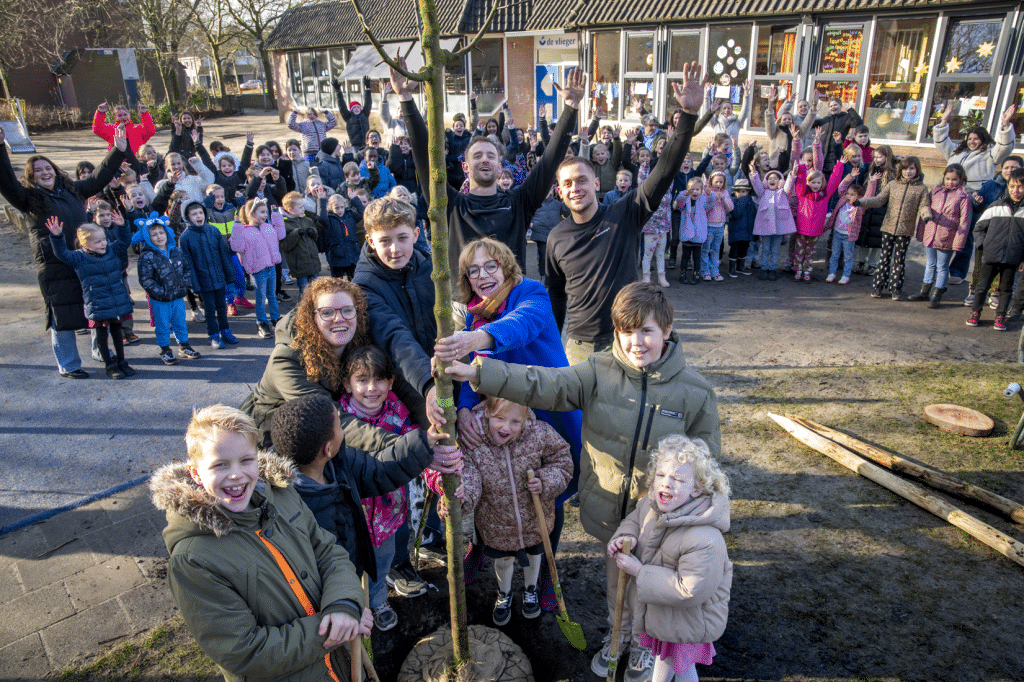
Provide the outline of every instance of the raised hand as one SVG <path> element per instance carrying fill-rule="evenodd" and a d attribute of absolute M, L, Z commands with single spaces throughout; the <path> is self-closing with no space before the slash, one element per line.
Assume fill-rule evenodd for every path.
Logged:
<path fill-rule="evenodd" d="M 246 142 L 249 146 L 254 144 L 254 133 L 251 131 L 247 131 L 246 136 Z"/>
<path fill-rule="evenodd" d="M 124 152 L 127 147 L 127 137 L 124 125 L 118 125 L 114 131 L 114 144 L 120 151 Z"/>
<path fill-rule="evenodd" d="M 579 105 L 586 93 L 586 85 L 587 77 L 585 72 L 579 68 L 572 68 L 566 76 L 566 82 L 564 87 L 559 87 L 556 83 L 554 86 L 560 94 L 567 105 L 577 109 Z"/>
<path fill-rule="evenodd" d="M 385 96 L 391 92 L 392 92 L 392 87 L 390 81 L 385 81 L 383 87 L 382 91 Z"/>
<path fill-rule="evenodd" d="M 115 210 L 111 212 L 111 219 L 113 224 L 120 226 L 124 225 L 125 222 L 123 217 L 120 212 Z"/>
<path fill-rule="evenodd" d="M 717 98 L 712 101 L 711 110 L 717 113 L 720 111 L 724 103 L 723 100 Z"/>
<path fill-rule="evenodd" d="M 823 133 L 823 129 L 819 126 L 813 129 L 814 135 L 814 142 L 820 143 Z"/>
<path fill-rule="evenodd" d="M 703 88 L 702 69 L 695 61 L 683 67 L 683 84 L 673 82 L 672 86 L 675 98 L 685 112 L 695 115 L 699 113 L 703 99 Z"/>
<path fill-rule="evenodd" d="M 107 112 L 108 108 L 108 107 L 107 103 L 103 102 L 97 106 L 97 111 L 98 111 L 105 114 Z"/>
<path fill-rule="evenodd" d="M 412 87 L 408 78 L 407 78 L 391 67 L 390 72 L 390 79 L 391 85 L 395 93 L 399 95 L 402 100 L 412 100 Z M 405 61 L 400 56 L 397 61 L 401 67 L 405 68 Z"/>
<path fill-rule="evenodd" d="M 838 131 L 834 131 L 833 134 L 833 138 L 836 143 L 842 143 L 843 139 L 842 134 Z"/>
<path fill-rule="evenodd" d="M 469 96 L 470 100 L 475 102 L 477 98 L 477 94 L 476 94 L 474 89 L 470 89 Z"/>
<path fill-rule="evenodd" d="M 538 118 L 541 119 L 545 119 L 546 117 L 546 107 L 545 105 L 541 105 L 538 109 Z"/>
<path fill-rule="evenodd" d="M 768 103 L 774 104 L 778 99 L 778 89 L 774 84 L 769 86 L 768 85 L 767 96 L 766 98 Z"/>
<path fill-rule="evenodd" d="M 61 236 L 63 229 L 62 224 L 56 216 L 51 216 L 46 220 L 45 225 L 51 234 L 55 236 Z"/>
<path fill-rule="evenodd" d="M 148 107 L 142 102 L 140 100 L 137 104 L 137 111 L 138 111 L 140 115 L 145 113 L 148 111 Z"/>
<path fill-rule="evenodd" d="M 188 159 L 189 164 L 194 166 L 201 162 L 198 156 L 193 155 L 193 156 Z"/>
<path fill-rule="evenodd" d="M 172 172 L 169 177 L 168 175 L 168 180 L 172 185 L 176 185 L 179 180 L 184 176 L 184 171 L 180 170 Z"/>
<path fill-rule="evenodd" d="M 180 136 L 182 132 L 182 125 L 180 121 L 176 117 L 172 116 L 172 122 L 174 129 L 176 135 Z"/>
<path fill-rule="evenodd" d="M 340 92 L 342 87 L 341 81 L 337 77 L 332 77 L 331 82 L 333 88 L 336 92 Z"/>
<path fill-rule="evenodd" d="M 190 136 L 193 141 L 194 145 L 199 145 L 199 133 L 197 129 L 193 128 L 190 132 Z"/>
<path fill-rule="evenodd" d="M 953 103 L 951 99 L 947 103 L 942 115 L 941 122 L 942 125 L 948 125 L 953 111 Z"/>
<path fill-rule="evenodd" d="M 196 116 L 194 119 L 194 127 L 199 128 L 197 127 L 202 127 L 203 120 L 203 116 Z"/>
<path fill-rule="evenodd" d="M 618 124 L 612 127 L 612 134 L 613 140 L 619 138 L 622 130 L 621 125 Z"/>
<path fill-rule="evenodd" d="M 870 175 L 870 180 L 873 182 L 877 182 L 881 181 L 883 176 L 881 172 L 875 172 Z"/>
<path fill-rule="evenodd" d="M 595 114 L 595 118 L 602 119 L 607 117 L 606 109 L 603 104 L 596 107 Z"/>
<path fill-rule="evenodd" d="M 1011 118 L 1012 118 L 1016 111 L 1016 106 L 1012 103 L 1007 109 L 1003 111 L 1000 119 L 1001 125 L 1004 129 L 1009 127 Z"/>
<path fill-rule="evenodd" d="M 371 79 L 368 75 L 364 75 L 362 80 L 365 91 L 371 89 L 372 85 Z"/>

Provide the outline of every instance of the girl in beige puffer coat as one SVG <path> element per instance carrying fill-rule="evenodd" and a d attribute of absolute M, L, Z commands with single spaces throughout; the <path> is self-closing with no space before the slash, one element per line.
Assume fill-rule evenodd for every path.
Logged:
<path fill-rule="evenodd" d="M 664 437 L 651 457 L 647 480 L 652 481 L 651 488 L 617 530 L 607 548 L 619 568 L 635 578 L 627 588 L 633 615 L 632 628 L 641 645 L 651 651 L 654 681 L 698 682 L 694 664 L 710 665 L 715 650 L 712 643 L 723 635 L 727 620 L 733 568 L 728 557 L 723 535 L 730 527 L 728 480 L 702 440 L 679 435 Z M 633 554 L 621 551 L 625 537 L 632 539 Z"/>

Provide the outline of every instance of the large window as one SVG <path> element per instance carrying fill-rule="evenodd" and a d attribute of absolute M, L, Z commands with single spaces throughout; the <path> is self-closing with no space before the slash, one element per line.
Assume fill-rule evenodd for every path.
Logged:
<path fill-rule="evenodd" d="M 764 112 L 768 104 L 766 95 L 769 87 L 775 85 L 778 92 L 778 100 L 776 110 L 787 100 L 792 98 L 795 85 L 797 30 L 795 26 L 759 26 L 757 30 L 757 47 L 754 59 L 754 88 L 752 94 L 753 99 L 750 124 L 751 128 L 764 128 Z"/>
<path fill-rule="evenodd" d="M 814 84 L 814 94 L 811 102 L 820 95 L 824 96 L 826 102 L 834 97 L 842 101 L 844 110 L 856 105 L 861 80 L 862 50 L 864 28 L 860 25 L 833 25 L 824 26 L 821 42 L 817 77 Z M 827 104 L 821 102 L 817 113 L 820 116 L 827 114 Z"/>
<path fill-rule="evenodd" d="M 672 114 L 680 106 L 675 99 L 672 82 L 682 82 L 684 65 L 695 61 L 700 63 L 701 44 L 702 30 L 672 30 L 669 35 L 669 67 L 664 95 L 665 105 L 664 109 L 666 119 L 670 119 Z"/>
<path fill-rule="evenodd" d="M 591 82 L 591 112 L 601 108 L 612 118 L 618 118 L 620 101 L 619 82 L 620 32 L 595 33 L 591 37 L 591 62 L 590 66 Z"/>
<path fill-rule="evenodd" d="M 708 47 L 706 59 L 706 68 L 710 81 L 715 87 L 712 95 L 716 98 L 730 101 L 733 105 L 734 111 L 738 113 L 743 103 L 745 95 L 742 86 L 748 81 L 751 68 L 751 25 L 710 29 L 708 35 Z M 744 121 L 744 126 L 750 125 Z"/>
<path fill-rule="evenodd" d="M 343 49 L 290 52 L 287 57 L 290 84 L 293 98 L 300 107 L 312 107 L 320 109 L 337 109 L 337 104 L 331 80 L 342 72 L 346 61 Z"/>
<path fill-rule="evenodd" d="M 989 117 L 989 111 L 997 104 L 990 99 L 995 87 L 994 83 L 1003 51 L 1001 35 L 1004 30 L 1005 17 L 954 19 L 949 22 L 931 108 L 932 118 L 928 129 L 937 122 L 947 102 L 953 105 L 949 136 L 959 140 L 962 136 L 961 131 L 976 125 L 996 124 L 998 117 L 998 112 Z"/>
<path fill-rule="evenodd" d="M 497 38 L 481 40 L 471 55 L 472 67 L 472 86 L 477 96 L 477 107 L 481 115 L 496 111 L 505 99 L 504 70 L 502 38 Z"/>
<path fill-rule="evenodd" d="M 924 108 L 923 92 L 934 42 L 935 18 L 922 18 L 905 20 L 878 20 L 869 76 L 869 97 L 864 119 L 871 131 L 872 138 L 885 138 L 895 140 L 916 140 L 921 125 L 927 123 L 928 113 Z"/>
<path fill-rule="evenodd" d="M 626 65 L 624 87 L 626 100 L 623 104 L 623 118 L 635 118 L 639 116 L 639 106 L 650 113 L 654 111 L 654 84 L 653 77 L 655 60 L 654 33 L 626 33 Z"/>

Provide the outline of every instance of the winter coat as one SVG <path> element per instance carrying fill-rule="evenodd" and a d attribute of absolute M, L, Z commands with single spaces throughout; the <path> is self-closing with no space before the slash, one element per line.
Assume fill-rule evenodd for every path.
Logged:
<path fill-rule="evenodd" d="M 287 120 L 286 124 L 289 129 L 299 133 L 301 137 L 301 146 L 304 154 L 309 155 L 318 153 L 320 142 L 327 137 L 327 132 L 337 126 L 337 118 L 329 111 L 325 111 L 326 122 L 318 119 L 311 121 L 307 119 L 301 121 L 297 120 L 299 112 L 293 109 Z"/>
<path fill-rule="evenodd" d="M 372 107 L 372 95 L 369 89 L 364 87 L 364 95 L 361 110 L 358 114 L 353 114 L 345 101 L 346 93 L 342 91 L 337 91 L 337 97 L 339 112 L 346 125 L 347 132 L 351 145 L 357 148 L 363 148 L 366 143 L 366 136 L 370 130 L 369 117 Z"/>
<path fill-rule="evenodd" d="M 758 207 L 754 225 L 753 234 L 759 236 L 766 236 L 793 234 L 796 230 L 790 199 L 781 183 L 775 190 L 765 189 L 758 174 L 752 174 L 751 181 L 755 192 L 759 199 Z"/>
<path fill-rule="evenodd" d="M 336 190 L 343 187 L 346 181 L 343 169 L 344 163 L 341 158 L 319 151 L 316 156 L 316 163 L 319 174 L 324 186 Z"/>
<path fill-rule="evenodd" d="M 215 207 L 215 200 L 212 195 L 208 195 L 203 199 L 203 204 L 207 211 L 208 222 L 218 230 L 226 240 L 230 236 L 232 227 L 235 221 L 238 207 L 229 198 L 220 210 Z M 238 201 L 244 205 L 240 198 Z"/>
<path fill-rule="evenodd" d="M 198 158 L 193 157 L 195 161 L 187 161 L 196 172 L 192 174 L 185 173 L 173 187 L 177 190 L 182 190 L 186 192 L 188 202 L 202 202 L 205 195 L 205 191 L 208 186 L 214 183 L 214 173 Z M 166 177 L 156 185 L 155 189 L 158 193 L 164 185 L 171 181 Z"/>
<path fill-rule="evenodd" d="M 139 243 L 145 245 L 137 263 L 138 277 L 140 284 L 152 300 L 160 302 L 172 302 L 187 295 L 189 289 L 197 289 L 189 263 L 175 243 L 173 231 L 166 227 L 167 243 L 163 249 L 156 247 L 152 242 L 148 227 L 143 227 L 132 238 L 132 244 Z"/>
<path fill-rule="evenodd" d="M 388 167 L 380 162 L 374 168 L 379 174 L 379 182 L 374 186 L 371 179 L 371 195 L 374 199 L 383 197 L 390 192 L 390 190 L 398 184 Z M 364 178 L 371 178 L 371 171 L 366 165 L 365 161 L 360 163 L 360 175 Z"/>
<path fill-rule="evenodd" d="M 856 110 L 852 108 L 835 114 L 831 114 L 814 120 L 810 128 L 821 128 L 821 139 L 826 141 L 823 160 L 823 171 L 829 174 L 838 160 L 832 142 L 834 132 L 839 132 L 844 139 L 850 129 L 863 125 L 863 120 Z M 792 162 L 796 163 L 798 159 L 794 157 Z"/>
<path fill-rule="evenodd" d="M 1018 265 L 1024 258 L 1024 203 L 1015 205 L 1007 198 L 1000 200 L 984 211 L 974 230 L 975 246 L 982 249 L 984 264 L 997 264 Z"/>
<path fill-rule="evenodd" d="M 287 263 L 290 273 L 292 277 L 311 277 L 319 274 L 322 269 L 318 247 L 318 242 L 320 235 L 312 219 L 304 215 L 298 217 L 284 216 L 285 234 L 279 245 L 280 250 Z"/>
<path fill-rule="evenodd" d="M 768 141 L 768 151 L 770 162 L 770 168 L 786 172 L 791 164 L 790 150 L 792 142 L 791 134 L 777 126 L 777 118 L 789 112 L 792 107 L 792 101 L 786 100 L 779 109 L 777 115 L 773 106 L 769 106 L 764 113 L 764 123 Z"/>
<path fill-rule="evenodd" d="M 191 131 L 195 129 L 198 133 L 198 144 L 202 145 L 204 132 L 202 125 L 196 126 L 195 124 L 190 128 L 182 127 L 182 131 L 180 135 L 175 132 L 172 125 L 171 140 L 167 151 L 180 153 L 183 157 L 188 158 L 197 153 L 197 146 L 191 136 Z"/>
<path fill-rule="evenodd" d="M 600 188 L 597 193 L 598 200 L 602 200 L 608 191 L 615 190 L 616 184 L 616 175 L 620 168 L 623 150 L 620 138 L 613 138 L 613 149 L 609 149 L 609 159 L 602 165 L 593 162 L 596 175 L 600 183 Z"/>
<path fill-rule="evenodd" d="M 148 111 L 140 114 L 141 123 L 128 122 L 125 126 L 128 145 L 137 155 L 146 143 L 156 132 L 152 117 Z M 93 119 L 92 132 L 108 143 L 108 151 L 114 147 L 114 133 L 116 129 L 116 125 L 105 123 L 106 112 L 95 111 Z"/>
<path fill-rule="evenodd" d="M 484 412 L 485 402 L 473 408 L 473 418 L 477 420 L 483 435 L 481 446 L 465 448 L 462 478 L 464 486 L 463 508 L 474 509 L 475 524 L 485 545 L 499 551 L 516 551 L 543 543 L 531 493 L 526 488 L 527 470 L 532 469 L 543 485 L 540 497 L 543 506 L 545 534 L 554 530 L 555 500 L 565 489 L 573 473 L 573 463 L 569 446 L 550 425 L 538 420 L 530 410 L 519 435 L 501 446 L 494 443 Z"/>
<path fill-rule="evenodd" d="M 232 203 L 235 199 L 235 191 L 244 191 L 247 184 L 246 172 L 251 165 L 251 158 L 253 150 L 253 144 L 247 142 L 243 149 L 241 160 L 235 158 L 231 152 L 222 151 L 217 153 L 211 161 L 208 154 L 201 154 L 204 164 L 214 174 L 214 183 L 224 188 L 226 201 Z M 220 169 L 220 162 L 221 158 L 230 158 L 234 160 L 235 172 L 230 175 L 225 175 Z"/>
<path fill-rule="evenodd" d="M 252 494 L 251 508 L 241 512 L 229 512 L 191 478 L 186 461 L 167 465 L 155 472 L 150 485 L 154 505 L 166 512 L 167 525 L 162 534 L 170 556 L 167 571 L 168 583 L 175 602 L 191 634 L 220 669 L 228 682 L 286 680 L 294 682 L 348 680 L 347 644 L 334 648 L 325 661 L 324 636 L 317 634 L 324 614 L 343 613 L 359 621 L 365 602 L 359 580 L 344 549 L 329 532 L 321 528 L 292 485 L 295 475 L 293 465 L 276 454 L 264 452 L 259 455 L 260 477 Z M 308 617 L 276 560 L 263 542 L 271 543 L 284 557 L 317 614 Z M 337 678 L 326 668 L 329 661 Z"/>
<path fill-rule="evenodd" d="M 580 464 L 580 518 L 586 531 L 606 544 L 622 521 L 634 507 L 644 488 L 650 452 L 665 435 L 680 433 L 705 440 L 713 456 L 718 457 L 722 448 L 716 395 L 710 384 L 696 372 L 687 367 L 679 335 L 673 331 L 661 358 L 643 369 L 636 369 L 627 361 L 617 339 L 612 349 L 591 355 L 585 363 L 564 368 L 512 365 L 480 356 L 473 363 L 480 368 L 479 381 L 471 386 L 479 393 L 505 398 L 531 407 L 550 410 L 582 409 L 584 454 Z"/>
<path fill-rule="evenodd" d="M 180 249 L 192 273 L 199 292 L 217 291 L 226 287 L 228 282 L 235 282 L 234 262 L 232 253 L 218 229 L 206 222 L 198 226 L 189 222 L 180 239 Z M 187 219 L 187 212 L 190 207 L 199 206 L 207 209 L 199 202 L 183 203 L 182 214 Z"/>
<path fill-rule="evenodd" d="M 361 498 L 383 496 L 399 490 L 432 463 L 433 455 L 424 431 L 417 429 L 399 438 L 379 452 L 367 452 L 346 446 L 325 465 L 324 474 L 329 484 L 323 485 L 299 473 L 294 487 L 314 515 L 319 526 L 335 536 L 339 545 L 344 547 L 358 575 L 366 571 L 374 582 L 378 579 L 374 545 L 369 534 Z"/>
<path fill-rule="evenodd" d="M 19 181 L 11 164 L 6 145 L 0 145 L 0 193 L 14 207 L 26 214 L 32 221 L 29 237 L 37 272 L 37 280 L 45 304 L 45 329 L 52 328 L 56 331 L 70 331 L 86 327 L 87 323 L 84 312 L 82 287 L 73 267 L 57 258 L 51 246 L 50 234 L 44 223 L 51 216 L 56 216 L 63 225 L 65 245 L 69 250 L 76 247 L 76 227 L 88 221 L 84 205 L 85 198 L 101 191 L 113 177 L 123 158 L 123 153 L 115 148 L 104 158 L 93 177 L 68 183 L 60 175 L 56 177 L 53 191 L 38 186 L 26 187 Z"/>
<path fill-rule="evenodd" d="M 676 199 L 676 204 L 681 214 L 680 219 L 679 238 L 680 242 L 686 242 L 703 244 L 707 239 L 708 226 L 707 213 L 707 204 L 709 200 L 709 196 L 703 193 L 694 201 L 687 192 L 681 192 Z"/>
<path fill-rule="evenodd" d="M 325 222 L 324 237 L 326 248 L 326 256 L 328 263 L 331 267 L 346 267 L 354 265 L 358 262 L 360 250 L 357 235 L 357 225 L 362 220 L 363 208 L 362 203 L 356 196 L 350 199 L 349 206 L 341 217 L 328 211 Z"/>
<path fill-rule="evenodd" d="M 807 167 L 799 164 L 796 169 L 795 182 L 795 191 L 798 198 L 798 212 L 796 218 L 796 230 L 799 235 L 811 237 L 818 237 L 824 232 L 829 200 L 835 194 L 838 187 L 843 178 L 843 165 L 836 165 L 828 177 L 827 185 L 823 189 L 812 193 L 807 184 Z"/>
<path fill-rule="evenodd" d="M 387 163 L 387 167 L 397 184 L 404 186 L 411 194 L 416 194 L 418 187 L 415 168 L 411 151 L 407 154 L 402 154 L 401 147 L 397 144 L 391 145 Z"/>
<path fill-rule="evenodd" d="M 857 205 L 867 208 L 889 205 L 882 227 L 883 232 L 899 236 L 913 236 L 916 232 L 918 220 L 931 220 L 929 192 L 919 176 L 908 181 L 900 178 L 887 184 L 876 197 L 860 199 Z"/>
<path fill-rule="evenodd" d="M 229 243 L 232 250 L 240 255 L 243 268 L 246 273 L 253 274 L 281 262 L 279 243 L 285 236 L 285 226 L 281 216 L 277 211 L 270 213 L 270 220 L 259 226 L 248 226 L 236 221 L 233 225 Z"/>
<path fill-rule="evenodd" d="M 636 578 L 629 583 L 627 594 L 631 607 L 633 633 L 644 632 L 661 642 L 682 643 L 708 643 L 720 639 L 726 627 L 733 572 L 723 535 L 730 527 L 729 499 L 718 493 L 706 493 L 665 514 L 658 509 L 651 491 L 644 497 L 615 533 L 615 538 L 629 536 L 637 539 L 632 552 L 643 564 Z"/>
<path fill-rule="evenodd" d="M 547 197 L 534 215 L 531 225 L 531 233 L 533 241 L 541 243 L 546 242 L 550 231 L 562 221 L 562 211 L 565 207 L 564 203 L 553 195 Z"/>
<path fill-rule="evenodd" d="M 930 192 L 930 206 L 932 219 L 923 224 L 919 222 L 916 237 L 924 246 L 942 250 L 960 251 L 967 245 L 967 238 L 971 228 L 973 211 L 971 201 L 962 185 L 952 190 L 948 189 L 943 185 L 938 185 Z"/>
<path fill-rule="evenodd" d="M 860 232 L 857 241 L 857 246 L 868 248 L 880 248 L 883 234 L 882 229 L 887 211 L 886 205 L 875 208 L 863 207 Z M 885 172 L 882 179 L 874 189 L 876 194 L 880 188 L 895 178 L 895 173 Z M 873 173 L 882 171 L 871 164 L 867 171 L 869 177 Z"/>
<path fill-rule="evenodd" d="M 727 190 L 723 190 L 724 194 L 720 197 L 710 190 L 710 184 L 705 186 L 705 193 L 707 197 L 706 207 L 708 224 L 718 224 L 725 225 L 728 221 L 728 214 L 733 208 L 732 198 Z"/>
<path fill-rule="evenodd" d="M 435 295 L 431 260 L 415 249 L 409 261 L 401 270 L 391 269 L 382 263 L 367 243 L 363 248 L 352 281 L 360 287 L 366 296 L 369 313 L 370 332 L 373 342 L 393 358 L 402 377 L 424 396 L 433 385 L 430 364 L 437 333 L 434 311 Z"/>
<path fill-rule="evenodd" d="M 843 179 L 836 193 L 839 198 L 832 212 L 826 220 L 825 227 L 826 231 L 834 229 L 840 210 L 848 205 L 847 191 L 856 179 L 848 174 Z M 861 231 L 864 212 L 863 208 L 857 207 L 854 212 L 849 225 L 848 242 L 857 242 Z M 864 197 L 874 196 L 876 189 L 877 182 L 869 180 L 865 189 Z"/>
<path fill-rule="evenodd" d="M 310 380 L 303 365 L 301 351 L 296 345 L 293 328 L 295 313 L 294 309 L 283 317 L 275 329 L 275 346 L 268 359 L 264 373 L 253 392 L 245 400 L 240 408 L 254 419 L 260 432 L 258 442 L 261 447 L 271 447 L 270 432 L 274 413 L 284 402 L 305 395 L 317 393 L 330 397 L 336 403 L 344 393 L 344 386 L 334 387 Z M 382 450 L 398 438 L 395 434 L 372 426 L 347 413 L 340 412 L 341 423 L 346 436 L 346 445 L 371 452 Z M 412 406 L 415 395 L 406 383 L 395 381 L 394 390 L 406 406 Z M 414 413 L 417 423 L 426 423 L 425 416 Z M 420 395 L 420 407 L 423 401 Z"/>
<path fill-rule="evenodd" d="M 958 144 L 949 139 L 949 125 L 940 123 L 933 127 L 933 141 L 937 150 L 946 158 L 949 164 L 957 163 L 964 167 L 967 177 L 966 188 L 969 193 L 979 190 L 984 182 L 991 180 L 997 169 L 1012 152 L 1015 140 L 1015 132 L 1012 124 L 1004 128 L 1000 125 L 995 135 L 995 144 L 990 147 L 983 146 L 973 152 L 967 149 L 955 154 Z"/>
<path fill-rule="evenodd" d="M 733 197 L 733 209 L 729 212 L 728 235 L 728 240 L 730 244 L 740 241 L 751 241 L 753 234 L 753 228 L 757 213 L 757 205 L 752 194 L 742 197 Z"/>
<path fill-rule="evenodd" d="M 104 254 L 98 254 L 82 249 L 72 251 L 67 248 L 64 235 L 57 236 L 50 233 L 51 246 L 55 256 L 72 267 L 80 280 L 85 306 L 85 317 L 94 322 L 117 319 L 132 313 L 132 306 L 124 280 L 124 271 L 122 267 L 119 253 L 127 250 L 130 243 L 130 230 L 126 223 L 117 229 L 118 240 L 108 243 Z"/>

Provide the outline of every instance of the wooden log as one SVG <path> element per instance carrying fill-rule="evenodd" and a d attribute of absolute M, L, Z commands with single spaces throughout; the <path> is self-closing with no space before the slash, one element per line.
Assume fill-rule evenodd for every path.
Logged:
<path fill-rule="evenodd" d="M 925 420 L 950 433 L 972 437 L 984 437 L 990 435 L 995 425 L 994 421 L 986 415 L 976 410 L 958 405 L 948 404 L 935 404 L 924 407 L 923 416 Z"/>
<path fill-rule="evenodd" d="M 921 480 L 932 487 L 962 498 L 977 502 L 1004 515 L 1013 522 L 1024 525 L 1024 505 L 986 489 L 973 485 L 935 469 L 916 463 L 806 418 L 791 414 L 785 416 L 807 428 L 861 454 L 876 463 L 901 474 Z"/>
<path fill-rule="evenodd" d="M 784 416 L 769 413 L 770 417 L 795 438 L 817 451 L 827 456 L 860 475 L 873 481 L 961 529 L 1020 565 L 1024 567 L 1024 545 L 1016 540 L 943 500 L 931 494 L 920 486 L 904 480 L 807 428 Z"/>

